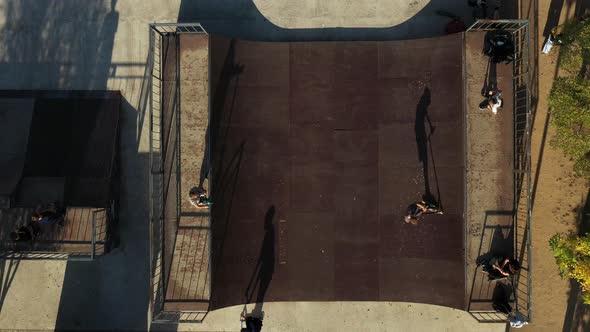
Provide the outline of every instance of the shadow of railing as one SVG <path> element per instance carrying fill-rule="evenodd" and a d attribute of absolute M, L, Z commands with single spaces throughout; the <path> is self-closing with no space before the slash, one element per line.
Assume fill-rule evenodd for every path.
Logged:
<path fill-rule="evenodd" d="M 17 270 L 21 260 L 17 258 L 16 259 L 6 258 L 2 258 L 0 261 L 0 312 L 2 312 L 3 306 L 9 290 L 15 277 Z"/>

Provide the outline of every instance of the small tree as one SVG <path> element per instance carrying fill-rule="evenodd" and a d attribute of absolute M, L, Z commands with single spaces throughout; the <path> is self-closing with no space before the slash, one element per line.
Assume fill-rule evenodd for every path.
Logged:
<path fill-rule="evenodd" d="M 562 76 L 556 79 L 549 97 L 549 105 L 552 111 L 552 123 L 556 129 L 556 134 L 550 143 L 560 148 L 575 161 L 574 169 L 577 174 L 590 179 L 590 19 L 582 21 L 574 21 L 566 24 L 563 30 L 563 35 L 559 38 L 562 42 L 559 57 L 559 66 Z"/>
<path fill-rule="evenodd" d="M 558 266 L 560 274 L 562 278 L 572 278 L 581 284 L 582 291 L 582 297 L 585 304 L 590 304 L 590 232 L 583 236 L 579 236 L 574 234 L 567 235 L 559 233 L 553 236 L 549 242 Z"/>

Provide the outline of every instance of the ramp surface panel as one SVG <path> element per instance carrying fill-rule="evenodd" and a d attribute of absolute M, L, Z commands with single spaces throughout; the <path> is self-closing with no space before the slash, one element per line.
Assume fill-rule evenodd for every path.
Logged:
<path fill-rule="evenodd" d="M 213 36 L 210 43 L 212 104 L 211 119 L 214 200 L 212 228 L 212 309 L 248 302 L 289 301 L 404 301 L 430 303 L 463 309 L 465 299 L 463 243 L 464 171 L 463 129 L 462 34 L 438 38 L 396 42 L 326 42 L 270 43 L 229 40 Z M 446 214 L 426 216 L 417 227 L 402 221 L 407 205 L 422 198 L 428 192 L 441 200 Z"/>

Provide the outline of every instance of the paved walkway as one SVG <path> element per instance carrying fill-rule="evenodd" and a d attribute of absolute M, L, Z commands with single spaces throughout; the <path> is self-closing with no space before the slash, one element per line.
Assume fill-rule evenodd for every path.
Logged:
<path fill-rule="evenodd" d="M 504 332 L 506 327 L 502 324 L 480 324 L 468 313 L 460 310 L 431 305 L 397 302 L 278 302 L 274 303 L 265 303 L 263 309 L 265 313 L 263 332 L 276 332 L 295 331 L 299 332 L 316 331 L 330 332 L 335 331 L 377 331 L 400 332 L 454 332 L 458 331 L 481 332 Z M 239 318 L 244 306 L 233 306 L 209 313 L 203 324 L 182 324 L 178 326 L 168 325 L 152 325 L 153 330 L 167 331 L 174 329 L 181 331 L 206 331 L 210 332 L 225 331 L 239 331 Z M 255 305 L 251 304 L 246 307 L 250 312 Z"/>

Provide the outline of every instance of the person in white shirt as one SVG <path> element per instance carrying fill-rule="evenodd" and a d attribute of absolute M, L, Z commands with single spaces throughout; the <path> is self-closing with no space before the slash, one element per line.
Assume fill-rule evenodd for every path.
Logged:
<path fill-rule="evenodd" d="M 483 110 L 487 109 L 491 111 L 492 111 L 493 114 L 497 114 L 498 110 L 502 108 L 503 101 L 501 97 L 501 90 L 490 90 L 487 94 L 487 100 L 486 100 L 480 104 L 480 109 Z"/>

